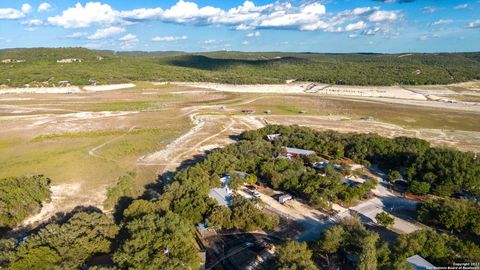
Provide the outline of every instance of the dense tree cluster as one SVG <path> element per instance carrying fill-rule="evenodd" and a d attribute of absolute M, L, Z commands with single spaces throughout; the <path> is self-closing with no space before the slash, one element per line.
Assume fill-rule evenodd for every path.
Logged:
<path fill-rule="evenodd" d="M 242 229 L 246 231 L 251 231 L 258 229 L 273 230 L 279 223 L 278 216 L 259 210 L 253 202 L 242 197 L 235 197 L 232 203 L 232 209 L 224 206 L 215 206 L 208 214 L 206 218 L 206 223 L 209 227 L 228 229 L 235 228 Z"/>
<path fill-rule="evenodd" d="M 312 251 L 308 249 L 307 243 L 301 243 L 293 241 L 287 241 L 277 246 L 277 255 L 274 261 L 275 269 L 284 270 L 290 270 L 294 269 L 303 270 L 313 270 L 318 269 L 312 259 Z"/>
<path fill-rule="evenodd" d="M 64 222 L 50 224 L 29 236 L 13 251 L 14 243 L 11 239 L 0 242 L 0 251 L 3 248 L 8 258 L 0 258 L 0 264 L 3 260 L 4 265 L 10 264 L 10 269 L 14 270 L 29 269 L 78 269 L 89 259 L 98 254 L 104 254 L 111 251 L 111 243 L 117 234 L 119 230 L 118 226 L 114 224 L 112 219 L 101 213 L 95 212 L 87 212 L 83 211 L 74 214 Z"/>
<path fill-rule="evenodd" d="M 29 177 L 25 176 L 17 177 L 12 177 L 0 179 L 0 232 L 2 228 L 13 228 L 28 216 L 40 210 L 43 202 L 50 200 L 50 179 L 44 176 L 39 175 Z"/>
<path fill-rule="evenodd" d="M 455 83 L 479 78 L 480 64 L 478 53 L 422 54 L 414 54 L 400 58 L 396 55 L 352 54 L 312 54 L 290 53 L 256 53 L 218 52 L 198 54 L 188 54 L 179 52 L 161 53 L 115 53 L 111 51 L 94 51 L 81 48 L 33 48 L 0 50 L 0 59 L 21 59 L 27 62 L 0 65 L 0 83 L 12 86 L 54 84 L 61 80 L 67 80 L 78 85 L 87 85 L 92 78 L 102 83 L 116 83 L 134 80 L 151 81 L 159 80 L 166 81 L 205 81 L 241 84 L 264 83 L 282 83 L 292 78 L 302 81 L 309 81 L 333 84 L 364 85 L 392 85 L 396 84 L 415 85 Z M 67 58 L 83 59 L 82 63 L 60 64 L 55 61 Z"/>
<path fill-rule="evenodd" d="M 393 246 L 393 253 L 400 259 L 409 257 L 418 254 L 428 260 L 435 265 L 453 265 L 454 262 L 460 263 L 465 262 L 480 262 L 480 248 L 472 242 L 458 239 L 458 238 L 443 233 L 439 233 L 433 230 L 422 230 L 399 236 L 396 242 Z"/>
<path fill-rule="evenodd" d="M 385 244 L 380 240 L 377 233 L 367 230 L 357 218 L 351 218 L 343 221 L 342 225 L 335 226 L 330 228 L 323 233 L 321 238 L 314 246 L 315 251 L 320 255 L 323 262 L 327 265 L 346 264 L 355 265 L 357 269 L 365 270 L 386 269 L 390 266 L 389 255 L 389 251 Z"/>
<path fill-rule="evenodd" d="M 479 204 L 474 202 L 463 199 L 451 199 L 447 198 L 445 199 L 431 200 L 420 205 L 416 215 L 418 220 L 427 224 L 434 225 L 442 228 L 459 232 L 469 233 L 480 236 L 480 208 Z"/>
<path fill-rule="evenodd" d="M 167 270 L 182 269 L 198 269 L 200 266 L 200 260 L 194 245 L 195 241 L 194 230 L 189 221 L 174 213 L 170 212 L 163 216 L 156 214 L 150 214 L 136 218 L 126 223 L 125 227 L 129 235 L 114 254 L 114 260 L 121 269 L 163 269 Z"/>
<path fill-rule="evenodd" d="M 288 127 L 271 125 L 259 130 L 246 132 L 242 137 L 248 140 L 258 140 L 269 134 L 277 133 L 282 134 L 274 144 L 313 150 L 320 154 L 335 158 L 342 157 L 347 157 L 367 165 L 373 164 L 388 171 L 406 171 L 405 175 L 411 186 L 411 191 L 421 194 L 431 193 L 442 196 L 450 196 L 455 192 L 465 191 L 474 196 L 480 196 L 480 161 L 473 153 L 444 148 L 431 147 L 428 142 L 420 139 L 404 137 L 399 137 L 391 139 L 372 134 L 341 133 L 332 131 L 317 131 L 307 128 L 295 126 Z"/>
<path fill-rule="evenodd" d="M 454 262 L 478 262 L 480 255 L 480 248 L 472 242 L 468 241 L 463 241 L 455 237 L 442 233 L 438 233 L 432 230 L 421 230 L 413 233 L 401 235 L 389 246 L 383 241 L 379 237 L 378 233 L 366 229 L 357 218 L 345 219 L 342 224 L 330 228 L 323 233 L 321 237 L 311 248 L 321 265 L 330 269 L 334 269 L 334 266 L 345 266 L 340 268 L 369 269 L 383 269 L 387 270 L 394 269 L 410 269 L 406 259 L 411 256 L 418 254 L 437 266 L 453 265 Z"/>

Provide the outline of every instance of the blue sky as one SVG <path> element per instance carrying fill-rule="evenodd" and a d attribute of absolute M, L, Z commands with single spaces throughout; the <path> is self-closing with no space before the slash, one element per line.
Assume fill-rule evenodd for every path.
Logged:
<path fill-rule="evenodd" d="M 60 0 L 23 1 L 0 0 L 0 48 L 27 47 L 59 47 L 80 46 L 95 49 L 159 51 L 176 50 L 193 52 L 219 50 L 262 51 L 356 52 L 375 52 L 384 53 L 407 52 L 433 52 L 480 51 L 480 0 L 461 1 L 453 0 L 309 0 L 277 1 L 261 0 L 257 1 L 217 0 L 170 0 L 104 1 L 100 2 Z"/>

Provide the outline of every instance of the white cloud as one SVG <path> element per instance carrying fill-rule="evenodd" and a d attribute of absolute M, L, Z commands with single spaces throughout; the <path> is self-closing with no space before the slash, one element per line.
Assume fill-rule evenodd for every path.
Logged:
<path fill-rule="evenodd" d="M 18 19 L 26 17 L 24 16 L 26 15 L 22 12 L 18 10 L 11 8 L 0 8 L 0 19 Z"/>
<path fill-rule="evenodd" d="M 88 39 L 93 40 L 103 39 L 106 38 L 122 33 L 126 31 L 124 28 L 120 27 L 113 26 L 107 28 L 99 29 L 92 35 L 89 36 Z"/>
<path fill-rule="evenodd" d="M 241 44 L 244 45 L 249 45 L 250 44 L 249 41 L 242 41 Z"/>
<path fill-rule="evenodd" d="M 262 34 L 258 31 L 253 32 L 249 33 L 245 36 L 250 37 L 260 37 L 261 35 Z"/>
<path fill-rule="evenodd" d="M 397 12 L 391 11 L 382 11 L 378 10 L 380 11 L 376 11 L 369 16 L 368 19 L 372 22 L 373 22 L 392 21 L 397 19 Z"/>
<path fill-rule="evenodd" d="M 119 39 L 119 41 L 134 41 L 134 40 L 138 41 L 137 36 L 132 34 L 128 34 L 124 36 Z"/>
<path fill-rule="evenodd" d="M 470 28 L 480 28 L 480 19 L 478 19 L 473 21 L 472 21 L 468 23 L 467 27 Z"/>
<path fill-rule="evenodd" d="M 458 9 L 456 10 L 461 9 L 465 9 L 469 7 L 469 4 L 465 3 L 466 4 L 460 4 L 454 7 L 454 9 Z"/>
<path fill-rule="evenodd" d="M 185 40 L 189 38 L 188 37 L 184 35 L 182 36 L 157 36 L 153 38 L 152 37 L 152 41 L 162 41 L 169 42 L 181 40 Z"/>
<path fill-rule="evenodd" d="M 450 24 L 454 22 L 452 19 L 442 19 L 435 21 L 431 24 L 434 25 L 443 25 Z"/>
<path fill-rule="evenodd" d="M 73 7 L 63 11 L 62 15 L 57 16 L 48 18 L 48 22 L 53 25 L 61 26 L 65 28 L 82 28 L 89 27 L 95 24 L 105 25 L 112 24 L 118 20 L 116 13 L 108 4 L 104 4 L 97 2 L 89 2 L 83 7 L 79 2 Z"/>
<path fill-rule="evenodd" d="M 37 26 L 43 25 L 43 21 L 38 19 L 31 19 L 33 20 L 24 21 L 21 23 L 22 25 Z"/>
<path fill-rule="evenodd" d="M 139 41 L 139 40 L 136 35 L 131 34 L 127 34 L 119 39 L 119 41 L 123 41 L 120 43 L 120 47 L 123 49 L 131 49 L 135 47 Z"/>
<path fill-rule="evenodd" d="M 363 21 L 359 21 L 356 23 L 348 24 L 345 28 L 346 31 L 350 31 L 361 30 L 365 29 L 367 26 L 365 22 Z"/>
<path fill-rule="evenodd" d="M 22 12 L 24 13 L 28 13 L 32 10 L 32 6 L 30 4 L 26 3 L 24 4 L 22 4 L 21 9 Z"/>
<path fill-rule="evenodd" d="M 89 34 L 85 32 L 76 32 L 74 33 L 73 33 L 69 35 L 66 36 L 69 38 L 80 38 L 85 37 Z"/>
<path fill-rule="evenodd" d="M 37 9 L 38 12 L 46 12 L 51 10 L 52 8 L 52 7 L 49 3 L 45 2 L 44 2 L 40 4 Z"/>
<path fill-rule="evenodd" d="M 377 25 L 390 24 L 396 21 L 400 16 L 400 11 L 383 11 L 379 6 L 369 7 L 360 7 L 335 13 L 328 13 L 325 6 L 320 1 L 316 1 L 296 6 L 288 2 L 279 1 L 272 3 L 258 6 L 247 0 L 243 4 L 233 8 L 225 9 L 213 6 L 200 6 L 196 3 L 185 0 L 179 0 L 175 5 L 165 9 L 159 7 L 153 8 L 145 8 L 130 10 L 114 10 L 110 5 L 88 1 L 84 6 L 79 3 L 74 6 L 63 11 L 61 15 L 48 18 L 48 23 L 66 28 L 79 28 L 97 25 L 107 26 L 132 24 L 147 20 L 152 20 L 187 25 L 222 25 L 238 30 L 250 30 L 266 28 L 281 29 L 295 29 L 305 31 L 318 31 L 337 32 L 348 31 L 345 29 L 361 29 L 365 28 L 358 21 L 373 22 Z"/>
<path fill-rule="evenodd" d="M 321 15 L 326 13 L 326 9 L 325 6 L 320 3 L 311 3 L 313 4 L 308 4 L 301 7 L 301 13 L 306 14 Z"/>

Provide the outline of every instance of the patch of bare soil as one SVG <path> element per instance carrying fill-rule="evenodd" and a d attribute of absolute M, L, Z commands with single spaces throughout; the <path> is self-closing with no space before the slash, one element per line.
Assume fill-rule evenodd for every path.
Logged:
<path fill-rule="evenodd" d="M 63 212 L 64 213 L 68 212 L 79 206 L 96 206 L 102 210 L 102 204 L 106 197 L 105 191 L 105 187 L 93 190 L 87 190 L 83 189 L 82 184 L 78 182 L 74 183 L 51 186 L 51 201 L 43 206 L 39 213 L 29 217 L 22 222 L 23 226 L 33 225 L 45 221 L 59 213 Z"/>

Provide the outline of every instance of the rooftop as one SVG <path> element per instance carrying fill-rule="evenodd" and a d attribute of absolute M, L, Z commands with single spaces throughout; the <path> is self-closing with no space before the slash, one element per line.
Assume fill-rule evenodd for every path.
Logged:
<path fill-rule="evenodd" d="M 418 255 L 415 255 L 408 258 L 407 257 L 407 262 L 408 262 L 412 265 L 414 270 L 425 270 L 434 269 L 435 266 L 433 265 L 422 257 Z"/>
<path fill-rule="evenodd" d="M 289 147 L 285 147 L 285 148 L 288 154 L 289 153 L 300 155 L 310 155 L 315 154 L 315 151 L 302 149 Z"/>

